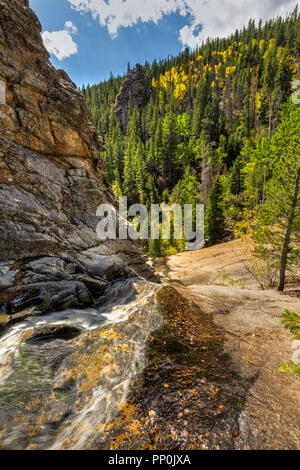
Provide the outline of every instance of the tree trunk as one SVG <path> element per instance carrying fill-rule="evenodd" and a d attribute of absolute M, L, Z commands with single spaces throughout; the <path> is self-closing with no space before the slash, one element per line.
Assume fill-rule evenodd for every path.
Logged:
<path fill-rule="evenodd" d="M 288 223 L 285 235 L 282 251 L 280 269 L 280 275 L 279 282 L 278 291 L 283 292 L 285 285 L 285 278 L 287 262 L 289 246 L 292 232 L 294 219 L 295 217 L 295 213 L 297 202 L 299 189 L 300 175 L 300 168 L 297 174 L 293 199 L 290 216 L 289 215 Z"/>
<path fill-rule="evenodd" d="M 268 132 L 269 142 L 271 142 L 272 126 L 272 102 L 270 97 L 269 99 L 269 130 Z"/>
<path fill-rule="evenodd" d="M 264 174 L 263 189 L 262 203 L 264 204 L 265 200 L 266 185 L 266 181 L 267 175 L 266 164 L 264 167 Z"/>

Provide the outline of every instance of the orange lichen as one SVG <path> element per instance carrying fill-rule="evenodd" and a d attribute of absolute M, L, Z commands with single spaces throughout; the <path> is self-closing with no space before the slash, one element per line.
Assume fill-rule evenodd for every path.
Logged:
<path fill-rule="evenodd" d="M 80 392 L 87 392 L 98 383 L 101 377 L 106 376 L 117 375 L 121 372 L 117 359 L 133 352 L 133 345 L 125 342 L 121 333 L 112 328 L 93 331 L 79 337 L 80 339 L 74 341 L 77 346 L 79 346 L 79 351 L 77 351 L 71 356 L 71 360 L 74 366 L 63 374 L 63 382 L 81 379 Z M 90 353 L 86 353 L 86 344 L 100 345 Z M 114 356 L 110 351 L 113 345 L 114 351 Z"/>

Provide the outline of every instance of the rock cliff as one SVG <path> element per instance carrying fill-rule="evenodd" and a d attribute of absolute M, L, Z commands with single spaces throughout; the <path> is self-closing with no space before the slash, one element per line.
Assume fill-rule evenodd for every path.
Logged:
<path fill-rule="evenodd" d="M 40 311 L 90 304 L 103 291 L 108 280 L 120 276 L 139 274 L 150 278 L 152 274 L 138 248 L 130 241 L 111 241 L 100 244 L 96 236 L 95 229 L 97 223 L 96 210 L 100 203 L 114 202 L 114 197 L 104 178 L 104 164 L 101 154 L 105 149 L 102 139 L 98 135 L 82 96 L 64 71 L 55 70 L 51 64 L 40 34 L 41 26 L 27 0 L 0 0 L 0 82 L 2 90 L 0 104 L 0 263 L 0 311 L 14 315 L 35 304 Z"/>
<path fill-rule="evenodd" d="M 98 157 L 104 149 L 103 141 L 97 134 L 90 113 L 85 107 L 83 98 L 80 93 L 64 71 L 54 69 L 49 60 L 49 54 L 45 48 L 40 34 L 41 26 L 34 12 L 29 8 L 28 1 L 14 0 L 0 0 L 0 80 L 4 81 L 6 90 L 6 103 L 1 106 L 0 122 L 1 136 L 16 144 L 45 156 L 62 168 L 70 167 L 83 168 L 90 171 L 94 167 L 102 166 L 102 160 Z M 9 172 L 6 168 L 6 173 L 2 170 L 1 179 L 10 177 Z"/>
<path fill-rule="evenodd" d="M 120 122 L 123 130 L 126 130 L 128 119 L 128 109 L 130 104 L 132 108 L 136 107 L 140 109 L 142 106 L 145 96 L 145 77 L 144 70 L 138 63 L 135 68 L 130 71 L 126 77 L 123 83 L 119 93 L 117 96 L 115 104 L 115 110 L 117 118 Z"/>

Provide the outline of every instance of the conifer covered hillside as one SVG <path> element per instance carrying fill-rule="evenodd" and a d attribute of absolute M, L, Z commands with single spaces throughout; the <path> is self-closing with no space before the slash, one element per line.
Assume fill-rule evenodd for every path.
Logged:
<path fill-rule="evenodd" d="M 107 149 L 106 156 L 106 179 L 113 185 L 115 192 L 127 195 L 130 203 L 172 202 L 185 203 L 203 202 L 206 206 L 206 237 L 208 245 L 219 242 L 230 233 L 234 224 L 245 219 L 245 215 L 265 202 L 269 193 L 268 186 L 272 177 L 273 155 L 269 152 L 280 121 L 298 119 L 299 113 L 291 119 L 292 83 L 299 79 L 300 29 L 300 16 L 297 8 L 285 18 L 279 17 L 264 24 L 250 20 L 248 25 L 228 38 L 209 40 L 194 51 L 186 50 L 176 57 L 144 65 L 140 101 L 132 100 L 130 88 L 124 95 L 122 104 L 125 108 L 125 119 L 120 118 L 120 90 L 125 77 L 113 77 L 98 85 L 84 87 L 82 91 L 95 119 L 98 132 L 103 136 Z M 169 246 L 155 244 L 155 254 L 168 254 Z M 137 71 L 128 68 L 127 84 Z M 174 240 L 173 247 L 178 251 L 183 247 Z M 299 127 L 294 131 L 299 134 Z"/>

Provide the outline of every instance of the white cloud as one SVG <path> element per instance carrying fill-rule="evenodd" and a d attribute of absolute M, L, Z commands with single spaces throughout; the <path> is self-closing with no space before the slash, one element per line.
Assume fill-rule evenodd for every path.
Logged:
<path fill-rule="evenodd" d="M 177 12 L 187 17 L 188 24 L 180 30 L 179 38 L 182 44 L 193 48 L 208 37 L 225 36 L 247 24 L 250 18 L 266 20 L 279 14 L 284 14 L 294 8 L 298 0 L 172 0 L 68 0 L 73 8 L 83 13 L 90 12 L 94 19 L 98 19 L 102 26 L 106 26 L 112 38 L 117 36 L 119 28 L 133 26 L 140 21 L 157 23 L 165 15 Z M 198 33 L 200 24 L 204 28 Z"/>
<path fill-rule="evenodd" d="M 182 44 L 190 47 L 193 49 L 197 47 L 202 40 L 201 34 L 197 35 L 195 26 L 191 26 L 187 25 L 180 30 L 179 38 Z"/>
<path fill-rule="evenodd" d="M 119 27 L 128 27 L 138 23 L 138 21 L 147 22 L 151 21 L 156 23 L 162 18 L 164 14 L 169 14 L 179 10 L 181 14 L 187 14 L 186 7 L 186 0 L 100 0 L 68 0 L 71 5 L 78 11 L 91 13 L 94 19 L 98 18 L 101 25 L 107 27 L 109 32 L 112 37 L 117 37 Z"/>
<path fill-rule="evenodd" d="M 77 34 L 78 30 L 76 26 L 70 21 L 66 21 L 64 30 L 51 32 L 47 31 L 43 32 L 42 36 L 45 46 L 49 53 L 54 55 L 60 61 L 73 55 L 78 52 L 78 48 L 77 44 L 73 41 L 72 35 Z"/>
<path fill-rule="evenodd" d="M 247 24 L 250 18 L 266 20 L 275 17 L 279 14 L 284 15 L 295 7 L 297 0 L 215 0 L 211 0 L 207 1 L 199 0 L 187 0 L 186 2 L 191 18 L 191 23 L 180 30 L 180 39 L 183 44 L 192 47 L 197 46 L 200 42 L 208 37 L 223 37 L 228 35 Z M 197 27 L 202 24 L 202 31 L 197 34 Z"/>
<path fill-rule="evenodd" d="M 76 34 L 78 33 L 78 29 L 71 21 L 67 21 L 65 24 L 65 30 L 67 30 L 72 34 Z"/>

